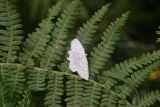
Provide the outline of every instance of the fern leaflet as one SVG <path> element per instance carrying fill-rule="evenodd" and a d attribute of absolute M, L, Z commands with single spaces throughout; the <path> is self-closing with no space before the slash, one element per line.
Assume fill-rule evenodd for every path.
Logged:
<path fill-rule="evenodd" d="M 95 78 L 97 74 L 99 74 L 101 70 L 108 60 L 109 57 L 110 59 L 110 54 L 114 52 L 113 51 L 114 47 L 113 46 L 120 37 L 118 36 L 120 36 L 119 32 L 128 17 L 128 12 L 124 14 L 113 23 L 112 23 L 106 31 L 105 33 L 104 31 L 104 36 L 102 36 L 102 42 L 101 42 L 96 46 L 98 47 L 93 48 L 93 51 L 91 51 L 91 57 L 89 61 L 90 62 L 89 67 L 90 65 L 90 74 L 91 78 Z"/>
<path fill-rule="evenodd" d="M 31 34 L 29 34 L 27 39 L 26 40 L 24 44 L 23 53 L 20 53 L 20 57 L 19 59 L 20 63 L 28 65 L 33 65 L 31 66 L 35 65 L 35 64 L 34 60 L 38 58 L 42 55 L 44 50 L 47 45 L 47 43 L 50 39 L 50 35 L 49 34 L 53 28 L 53 24 L 51 20 L 55 18 L 55 16 L 57 16 L 61 9 L 61 7 L 62 3 L 60 1 L 58 4 L 54 6 L 49 10 L 47 18 L 43 20 L 42 21 L 39 25 L 39 28 L 35 29 L 37 30 Z"/>
<path fill-rule="evenodd" d="M 0 0 L 0 39 L 0 61 L 3 62 L 12 63 L 16 61 L 17 59 L 17 53 L 19 50 L 19 45 L 21 44 L 23 37 L 21 36 L 22 34 L 22 29 L 21 31 L 22 25 L 20 23 L 21 21 L 19 17 L 19 15 L 16 10 L 16 6 L 14 4 L 14 0 L 13 1 L 9 0 Z"/>

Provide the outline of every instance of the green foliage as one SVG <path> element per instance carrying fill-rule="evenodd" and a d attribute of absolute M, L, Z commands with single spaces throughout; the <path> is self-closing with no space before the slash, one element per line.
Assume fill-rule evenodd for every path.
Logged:
<path fill-rule="evenodd" d="M 139 98 L 135 97 L 133 100 L 133 104 L 134 104 L 139 107 L 148 107 L 154 104 L 155 101 L 160 101 L 160 91 L 156 90 L 157 91 L 153 91 L 151 92 L 146 94 Z"/>
<path fill-rule="evenodd" d="M 16 7 L 13 0 L 0 0 L 0 107 L 37 107 L 41 106 L 50 107 L 147 107 L 153 105 L 155 101 L 160 101 L 160 93 L 158 89 L 150 93 L 146 93 L 142 95 L 143 90 L 138 91 L 138 89 L 147 79 L 150 72 L 158 68 L 160 64 L 160 52 L 159 50 L 147 53 L 139 57 L 131 58 L 112 67 L 107 66 L 115 45 L 118 41 L 120 37 L 120 32 L 128 17 L 129 13 L 127 12 L 123 13 L 121 17 L 118 18 L 108 26 L 101 37 L 101 41 L 92 49 L 89 49 L 94 39 L 98 24 L 102 19 L 108 9 L 108 4 L 99 9 L 90 19 L 79 28 L 76 36 L 71 36 L 70 30 L 74 27 L 73 25 L 79 12 L 79 8 L 81 4 L 80 0 L 73 0 L 63 9 L 63 1 L 58 2 L 57 4 L 50 8 L 45 19 L 42 20 L 42 21 L 33 33 L 29 34 L 27 38 L 23 40 L 20 18 L 16 10 Z M 89 80 L 82 80 L 79 75 L 71 72 L 68 67 L 68 61 L 62 58 L 68 57 L 68 47 L 71 40 L 75 37 L 79 39 L 84 46 L 89 58 Z"/>
<path fill-rule="evenodd" d="M 128 14 L 128 12 L 124 14 L 113 23 L 110 25 L 106 31 L 105 33 L 104 31 L 104 36 L 102 36 L 102 41 L 96 45 L 98 46 L 92 49 L 94 50 L 92 52 L 91 50 L 90 66 L 90 72 L 91 70 L 90 75 L 94 78 L 98 73 L 99 75 L 100 71 L 106 63 L 111 56 L 110 56 L 113 51 L 114 47 L 112 46 L 115 45 L 118 40 L 119 40 L 120 36 L 119 31 L 120 33 L 120 27 L 121 29 L 124 24 L 127 18 Z"/>
<path fill-rule="evenodd" d="M 19 51 L 19 46 L 21 43 L 23 38 L 22 34 L 22 30 L 21 19 L 20 20 L 19 15 L 16 11 L 16 8 L 14 4 L 14 0 L 0 0 L 0 28 L 1 26 L 0 33 L 0 51 L 0 61 L 3 62 L 14 63 L 17 59 L 17 51 Z"/>
<path fill-rule="evenodd" d="M 62 4 L 61 2 L 51 8 L 48 12 L 48 15 L 46 19 L 42 20 L 43 21 L 39 24 L 39 28 L 35 29 L 37 30 L 31 34 L 28 35 L 28 37 L 24 43 L 24 46 L 23 51 L 24 52 L 20 53 L 20 57 L 19 59 L 20 63 L 27 65 L 36 65 L 34 61 L 34 59 L 39 58 L 39 56 L 41 56 L 47 45 L 47 43 L 50 39 L 50 33 L 52 30 L 54 25 L 51 20 L 52 20 L 57 16 L 61 9 L 61 4 Z"/>

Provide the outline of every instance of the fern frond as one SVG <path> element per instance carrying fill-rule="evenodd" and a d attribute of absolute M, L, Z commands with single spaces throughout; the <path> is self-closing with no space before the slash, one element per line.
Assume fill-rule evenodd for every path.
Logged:
<path fill-rule="evenodd" d="M 84 46 L 86 46 L 86 45 L 90 44 L 90 41 L 91 43 L 93 37 L 94 37 L 93 35 L 96 31 L 97 27 L 98 29 L 97 23 L 101 21 L 101 20 L 104 16 L 107 11 L 110 4 L 107 4 L 105 5 L 100 9 L 96 12 L 94 14 L 86 23 L 84 23 L 82 27 L 79 28 L 81 29 L 79 29 L 77 37 Z"/>
<path fill-rule="evenodd" d="M 31 66 L 35 65 L 34 62 L 35 58 L 39 58 L 43 53 L 44 52 L 47 45 L 47 43 L 50 39 L 50 34 L 49 34 L 53 28 L 54 25 L 53 24 L 51 20 L 52 20 L 57 16 L 61 9 L 62 2 L 59 2 L 58 4 L 54 6 L 50 9 L 49 9 L 47 18 L 43 20 L 42 21 L 39 25 L 39 28 L 35 29 L 37 30 L 31 34 L 28 35 L 28 37 L 24 43 L 23 53 L 20 53 L 20 57 L 19 59 L 20 63 L 28 65 L 33 65 Z"/>
<path fill-rule="evenodd" d="M 11 105 L 9 94 L 9 90 L 7 86 L 6 86 L 4 82 L 0 82 L 0 107 L 11 107 L 12 103 Z"/>
<path fill-rule="evenodd" d="M 137 87 L 141 84 L 142 84 L 143 81 L 148 78 L 149 73 L 154 70 L 157 69 L 160 64 L 160 61 L 156 61 L 158 62 L 155 62 L 152 64 L 146 67 L 144 67 L 146 68 L 133 73 L 131 76 L 131 77 L 126 78 L 125 82 L 121 87 L 120 85 L 120 89 L 119 92 L 121 89 L 121 93 L 120 91 L 122 97 L 124 97 L 124 98 L 129 95 L 132 91 L 136 90 Z"/>
<path fill-rule="evenodd" d="M 17 95 L 22 94 L 24 88 L 25 76 L 24 68 L 21 67 L 17 65 L 18 66 L 13 66 L 5 64 L 3 66 L 3 63 L 0 67 L 1 71 L 0 69 L 1 78 L 2 76 L 2 81 L 6 83 L 7 87 L 11 88 L 10 89 L 9 96 L 10 94 L 11 99 L 15 97 Z"/>
<path fill-rule="evenodd" d="M 20 23 L 21 21 L 19 17 L 19 15 L 16 10 L 16 6 L 15 5 L 14 0 L 0 0 L 0 39 L 0 61 L 3 62 L 12 63 L 16 61 L 17 59 L 17 53 L 19 50 L 19 46 L 21 43 L 23 38 L 22 35 L 22 29 L 21 31 L 22 25 Z"/>
<path fill-rule="evenodd" d="M 83 96 L 84 102 L 85 102 L 87 103 L 83 106 L 86 107 L 97 107 L 100 103 L 100 97 L 102 89 L 102 87 L 98 87 L 100 86 L 95 83 L 92 83 L 87 81 L 83 84 L 85 85 L 85 90 L 83 95 L 85 96 Z"/>
<path fill-rule="evenodd" d="M 28 69 L 29 73 L 28 76 L 29 74 L 28 78 L 28 82 L 29 88 L 30 90 L 39 91 L 43 91 L 45 89 L 45 85 L 46 73 L 44 70 L 42 73 L 41 69 Z"/>
<path fill-rule="evenodd" d="M 107 4 L 105 5 L 100 9 L 96 12 L 95 13 L 86 23 L 84 23 L 82 27 L 80 27 L 77 33 L 78 33 L 77 37 L 84 46 L 89 45 L 92 40 L 93 36 L 94 38 L 93 34 L 97 31 L 96 30 L 98 27 L 98 21 L 99 23 L 104 16 L 107 11 L 110 4 Z M 68 62 L 65 58 L 64 63 L 63 61 L 59 67 L 59 69 L 63 71 L 67 71 L 68 66 Z M 67 53 L 66 57 L 68 55 Z"/>
<path fill-rule="evenodd" d="M 60 60 L 62 55 L 64 55 L 64 50 L 66 49 L 64 49 L 66 42 L 67 44 L 66 39 L 68 38 L 67 33 L 70 28 L 72 28 L 73 23 L 75 19 L 78 14 L 78 10 L 80 3 L 80 1 L 79 0 L 76 0 L 72 1 L 70 5 L 65 9 L 64 10 L 62 14 L 61 13 L 61 18 L 58 18 L 58 21 L 56 22 L 56 26 L 52 34 L 52 40 L 49 44 L 49 45 L 46 50 L 42 58 L 41 59 L 41 67 L 45 68 L 49 68 L 50 69 L 54 67 L 55 67 L 56 63 L 56 61 L 59 61 Z"/>
<path fill-rule="evenodd" d="M 71 78 L 67 78 L 69 79 L 66 83 L 66 90 L 67 94 L 66 92 L 66 97 L 65 101 L 67 106 L 70 107 L 70 106 L 75 107 L 80 107 L 86 104 L 83 100 L 84 88 L 83 90 L 84 86 L 84 81 L 79 78 L 75 77 L 73 78 L 69 77 Z"/>
<path fill-rule="evenodd" d="M 49 81 L 48 82 L 47 89 L 48 91 L 45 98 L 45 105 L 48 107 L 62 107 L 62 96 L 64 92 L 64 88 L 63 90 L 64 85 L 63 81 L 64 77 L 61 75 L 56 74 L 54 75 L 50 75 L 49 73 L 48 77 Z"/>
<path fill-rule="evenodd" d="M 146 94 L 139 98 L 135 97 L 133 100 L 133 104 L 138 107 L 149 107 L 153 105 L 156 101 L 160 102 L 160 91 L 156 90 L 157 91 L 153 91 L 151 92 Z"/>
<path fill-rule="evenodd" d="M 101 72 L 99 70 L 103 68 L 103 67 L 111 56 L 110 57 L 111 52 L 112 54 L 114 49 L 113 44 L 114 46 L 119 39 L 120 37 L 120 30 L 124 24 L 128 17 L 128 12 L 124 14 L 113 23 L 112 23 L 106 31 L 105 33 L 104 31 L 104 36 L 102 36 L 102 42 L 99 43 L 97 47 L 93 48 L 93 51 L 91 51 L 91 57 L 89 61 L 90 63 L 89 67 L 90 69 L 90 74 L 91 78 L 93 78 L 98 74 Z"/>
<path fill-rule="evenodd" d="M 154 51 L 151 53 L 143 54 L 142 56 L 138 57 L 130 58 L 129 60 L 125 60 L 125 61 L 115 65 L 114 67 L 109 70 L 109 71 L 118 72 L 122 73 L 124 77 L 125 77 L 132 73 L 136 70 L 143 68 L 143 67 L 153 63 L 154 62 L 160 58 L 160 51 Z"/>

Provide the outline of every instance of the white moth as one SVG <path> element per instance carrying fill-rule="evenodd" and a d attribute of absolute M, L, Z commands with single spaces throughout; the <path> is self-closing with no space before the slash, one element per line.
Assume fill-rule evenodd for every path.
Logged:
<path fill-rule="evenodd" d="M 70 62 L 69 64 L 69 68 L 70 68 L 72 72 L 77 72 L 80 76 L 82 78 L 86 80 L 88 80 L 89 76 L 88 65 L 87 57 L 86 56 L 85 51 L 82 45 L 78 39 L 73 39 L 71 42 L 71 50 L 68 51 L 69 55 L 69 57 L 67 58 Z"/>

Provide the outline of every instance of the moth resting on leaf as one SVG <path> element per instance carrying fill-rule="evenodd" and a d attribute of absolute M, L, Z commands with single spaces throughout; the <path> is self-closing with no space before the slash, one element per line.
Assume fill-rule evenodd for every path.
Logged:
<path fill-rule="evenodd" d="M 88 80 L 89 76 L 88 65 L 88 61 L 86 56 L 85 51 L 82 45 L 78 39 L 73 39 L 71 42 L 71 50 L 68 51 L 69 55 L 69 57 L 67 58 L 70 62 L 69 64 L 69 68 L 70 68 L 72 72 L 77 72 L 80 76 L 82 78 L 86 80 Z"/>

